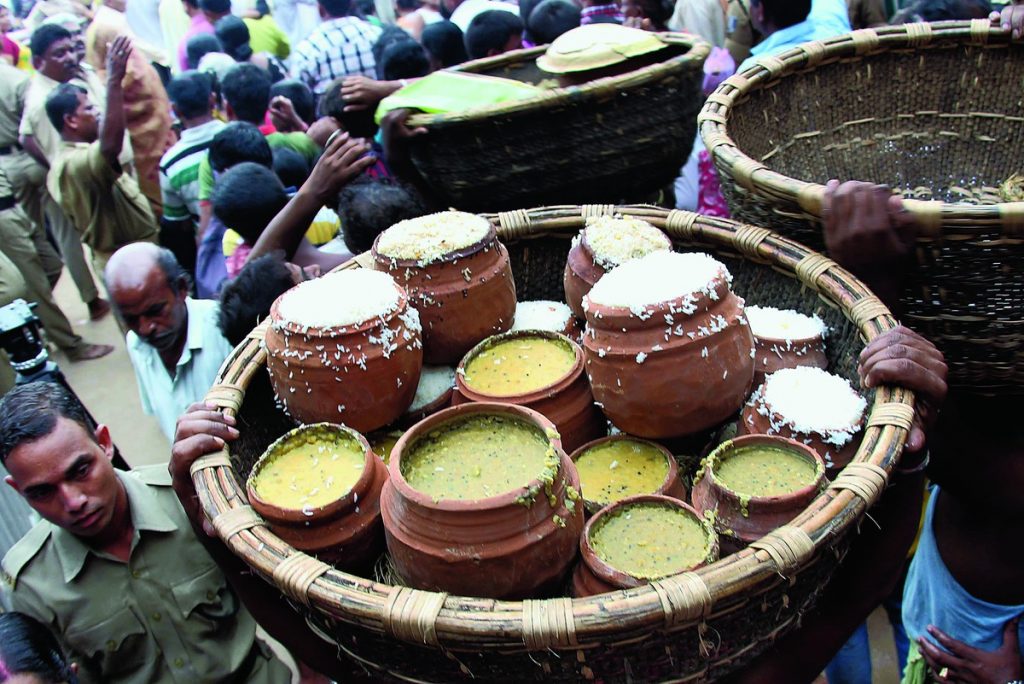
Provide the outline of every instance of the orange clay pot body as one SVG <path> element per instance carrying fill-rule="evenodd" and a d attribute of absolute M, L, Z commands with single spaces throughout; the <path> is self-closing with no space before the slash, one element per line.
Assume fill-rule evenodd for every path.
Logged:
<path fill-rule="evenodd" d="M 692 494 L 693 505 L 702 516 L 708 510 L 715 511 L 715 528 L 721 536 L 723 550 L 735 551 L 775 529 L 788 523 L 807 507 L 818 494 L 824 482 L 823 467 L 814 483 L 790 493 L 778 496 L 741 498 L 738 494 L 722 485 L 715 477 L 714 461 L 719 453 L 725 453 L 741 447 L 763 445 L 794 450 L 821 464 L 821 459 L 814 451 L 801 443 L 775 436 L 751 435 L 737 438 L 723 444 L 709 457 L 694 484 Z"/>
<path fill-rule="evenodd" d="M 354 325 L 325 328 L 304 326 L 282 321 L 278 311 L 280 298 L 273 304 L 265 341 L 268 353 L 267 366 L 275 393 L 287 414 L 300 423 L 331 422 L 342 423 L 364 434 L 392 423 L 404 413 L 414 397 L 422 366 L 422 348 L 419 324 L 415 313 L 409 310 L 406 294 L 402 291 L 397 309 L 390 314 Z"/>
<path fill-rule="evenodd" d="M 452 397 L 452 405 L 459 405 L 471 402 L 482 403 L 505 403 L 527 407 L 540 413 L 553 423 L 560 436 L 563 449 L 570 451 L 607 433 L 606 421 L 594 402 L 587 377 L 583 371 L 583 353 L 578 345 L 562 335 L 546 331 L 515 331 L 498 336 L 492 340 L 499 341 L 515 337 L 544 337 L 550 339 L 561 339 L 572 347 L 575 354 L 575 363 L 571 370 L 555 383 L 529 393 L 500 397 L 483 394 L 468 387 L 464 379 L 466 363 L 493 342 L 486 340 L 468 353 L 459 365 L 456 372 L 456 389 Z"/>
<path fill-rule="evenodd" d="M 803 339 L 779 339 L 755 336 L 755 366 L 754 387 L 760 386 L 768 375 L 782 369 L 806 366 L 826 370 L 828 366 L 824 340 L 821 336 Z"/>
<path fill-rule="evenodd" d="M 583 298 L 606 272 L 605 268 L 597 263 L 582 233 L 577 240 L 573 240 L 573 244 L 568 254 L 563 280 L 566 299 L 566 303 L 577 318 L 582 319 L 586 318 L 582 305 Z"/>
<path fill-rule="evenodd" d="M 687 501 L 688 493 L 680 477 L 678 463 L 670 450 L 664 446 L 648 440 L 641 440 L 631 435 L 619 434 L 597 439 L 582 445 L 570 454 L 570 458 L 574 463 L 588 450 L 611 442 L 628 440 L 642 442 L 657 449 L 664 454 L 669 465 L 668 473 L 660 486 L 647 494 L 666 496 L 683 502 Z M 583 492 L 585 507 L 588 514 L 595 514 L 606 505 L 586 499 L 586 492 Z"/>
<path fill-rule="evenodd" d="M 424 265 L 415 260 L 392 259 L 377 252 L 377 238 L 372 252 L 376 270 L 387 272 L 400 285 L 407 289 L 412 306 L 419 311 L 422 325 L 424 363 L 436 365 L 455 365 L 469 349 L 488 336 L 509 330 L 513 322 L 516 304 L 516 291 L 506 248 L 497 240 L 495 231 L 492 225 L 487 236 L 479 242 L 446 255 L 443 259 Z"/>
<path fill-rule="evenodd" d="M 550 496 L 536 480 L 539 491 L 531 494 L 526 486 L 492 497 L 475 500 L 436 500 L 410 487 L 400 472 L 403 452 L 420 436 L 448 422 L 478 415 L 509 415 L 535 425 L 550 435 L 555 427 L 536 411 L 509 404 L 471 404 L 455 407 L 430 416 L 402 436 L 394 448 L 388 467 L 391 476 L 384 488 L 381 503 L 388 550 L 398 573 L 410 587 L 463 595 L 507 599 L 519 599 L 551 593 L 560 587 L 576 557 L 576 549 L 583 526 L 583 506 L 580 496 L 571 499 L 567 488 L 579 491 L 578 475 L 557 437 L 550 439 L 560 462 L 550 488 Z M 523 496 L 532 500 L 531 506 L 524 503 Z"/>
<path fill-rule="evenodd" d="M 579 542 L 580 550 L 580 559 L 573 571 L 572 582 L 573 596 L 580 598 L 622 589 L 627 589 L 642 586 L 653 580 L 635 577 L 614 568 L 601 559 L 593 549 L 590 540 L 590 532 L 594 525 L 606 516 L 614 514 L 624 506 L 641 502 L 656 502 L 674 506 L 687 511 L 700 518 L 700 514 L 692 507 L 685 503 L 670 497 L 655 495 L 640 495 L 621 500 L 604 508 L 587 522 Z M 692 571 L 718 559 L 719 549 L 717 536 L 709 526 L 706 530 L 712 538 L 712 545 L 707 558 L 688 568 L 680 568 L 679 572 Z"/>
<path fill-rule="evenodd" d="M 284 541 L 296 548 L 346 571 L 368 571 L 384 549 L 383 527 L 380 510 L 380 494 L 388 476 L 387 468 L 373 452 L 363 436 L 359 435 L 359 440 L 365 447 L 365 466 L 359 479 L 346 495 L 324 506 L 302 510 L 284 508 L 262 500 L 253 487 L 251 477 L 247 485 L 247 494 L 251 505 L 267 522 L 269 528 Z M 266 453 L 270 454 L 276 445 L 293 433 L 288 433 L 269 447 Z"/>
<path fill-rule="evenodd" d="M 749 394 L 753 377 L 753 337 L 743 314 L 743 301 L 732 293 L 725 279 L 717 276 L 710 286 L 713 295 L 699 293 L 665 302 L 646 306 L 641 316 L 624 307 L 609 307 L 591 302 L 588 297 L 587 326 L 583 347 L 593 395 L 609 419 L 623 432 L 652 439 L 668 439 L 692 434 L 719 424 L 739 409 Z"/>

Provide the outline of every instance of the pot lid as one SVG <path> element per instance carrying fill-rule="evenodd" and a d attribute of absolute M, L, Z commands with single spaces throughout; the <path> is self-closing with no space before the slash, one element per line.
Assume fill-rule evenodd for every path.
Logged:
<path fill-rule="evenodd" d="M 650 53 L 665 47 L 666 43 L 653 33 L 616 24 L 604 23 L 584 25 L 573 29 L 560 36 L 549 46 L 544 55 L 537 58 L 537 66 L 545 72 L 557 74 L 585 71 L 606 67 L 621 63 L 628 59 Z"/>

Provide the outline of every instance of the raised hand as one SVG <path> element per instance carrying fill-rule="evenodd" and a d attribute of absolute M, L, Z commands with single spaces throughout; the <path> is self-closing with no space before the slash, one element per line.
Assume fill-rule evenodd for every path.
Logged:
<path fill-rule="evenodd" d="M 331 202 L 345 185 L 375 163 L 376 159 L 367 153 L 371 150 L 369 145 L 361 139 L 352 139 L 348 133 L 339 131 L 331 136 L 323 154 L 314 167 L 302 190 L 311 193 L 323 204 Z"/>
<path fill-rule="evenodd" d="M 131 55 L 133 48 L 130 38 L 124 35 L 119 35 L 109 44 L 107 52 L 107 65 L 108 83 L 115 83 L 120 84 L 125 75 L 128 61 Z"/>

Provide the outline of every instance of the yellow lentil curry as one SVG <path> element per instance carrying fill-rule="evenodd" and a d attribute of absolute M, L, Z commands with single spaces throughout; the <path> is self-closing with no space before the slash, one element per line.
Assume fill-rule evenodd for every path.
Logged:
<path fill-rule="evenodd" d="M 273 456 L 262 465 L 253 482 L 256 493 L 266 502 L 290 510 L 321 507 L 342 497 L 350 491 L 362 474 L 365 467 L 365 454 L 363 445 L 356 439 L 346 434 L 339 435 L 335 440 L 325 440 L 322 433 L 314 437 L 299 438 L 284 445 L 287 450 Z"/>
<path fill-rule="evenodd" d="M 615 569 L 640 579 L 656 579 L 693 567 L 707 560 L 710 544 L 706 529 L 695 515 L 685 510 L 658 503 L 641 503 L 630 504 L 603 519 L 590 530 L 590 545 L 599 558 Z"/>
<path fill-rule="evenodd" d="M 725 487 L 742 496 L 753 497 L 777 496 L 793 492 L 814 483 L 817 476 L 817 464 L 810 459 L 792 450 L 767 446 L 746 446 L 729 453 L 714 466 L 714 476 Z"/>
<path fill-rule="evenodd" d="M 633 495 L 654 493 L 662 486 L 669 471 L 669 464 L 664 453 L 656 447 L 644 442 L 625 439 L 606 442 L 587 450 L 576 459 L 576 466 L 579 474 L 582 492 L 586 500 L 605 505 Z"/>
<path fill-rule="evenodd" d="M 516 337 L 498 342 L 484 349 L 471 358 L 465 365 L 464 381 L 471 390 L 495 397 L 505 397 L 529 393 L 551 385 L 569 373 L 575 363 L 575 351 L 562 340 L 539 337 Z"/>
<path fill-rule="evenodd" d="M 419 438 L 402 457 L 401 467 L 402 475 L 411 487 L 438 500 L 472 500 L 491 497 L 523 487 L 543 476 L 555 453 L 543 431 L 518 419 L 496 415 L 474 417 L 441 426 Z"/>
<path fill-rule="evenodd" d="M 371 442 L 371 449 L 377 456 L 381 458 L 386 466 L 389 462 L 391 453 L 400 438 L 403 434 L 403 431 L 397 430 L 392 430 L 375 437 Z"/>

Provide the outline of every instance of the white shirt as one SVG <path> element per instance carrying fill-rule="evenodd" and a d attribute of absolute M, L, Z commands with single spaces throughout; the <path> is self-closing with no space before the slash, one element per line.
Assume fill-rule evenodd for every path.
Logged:
<path fill-rule="evenodd" d="M 458 26 L 465 34 L 474 17 L 485 11 L 492 10 L 497 10 L 510 12 L 519 15 L 518 6 L 509 3 L 492 0 L 464 0 L 454 11 L 449 19 Z"/>

